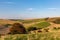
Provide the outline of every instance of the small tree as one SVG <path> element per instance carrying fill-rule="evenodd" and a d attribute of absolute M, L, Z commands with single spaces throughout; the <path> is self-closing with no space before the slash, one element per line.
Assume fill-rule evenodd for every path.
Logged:
<path fill-rule="evenodd" d="M 7 34 L 26 34 L 27 33 L 26 30 L 22 24 L 18 23 L 14 23 L 10 29 L 10 32 Z"/>

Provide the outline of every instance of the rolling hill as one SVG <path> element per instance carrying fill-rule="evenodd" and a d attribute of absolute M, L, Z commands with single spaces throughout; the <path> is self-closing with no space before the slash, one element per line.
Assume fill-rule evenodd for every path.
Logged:
<path fill-rule="evenodd" d="M 60 27 L 60 24 L 57 24 L 50 22 L 56 19 L 60 19 L 60 17 L 55 17 L 53 18 L 49 18 L 46 20 L 45 21 L 46 18 L 43 18 L 39 19 L 41 18 L 37 19 L 27 19 L 23 20 L 19 19 L 0 19 L 0 25 L 9 24 L 12 24 L 18 22 L 18 23 L 22 23 L 26 29 L 27 28 L 35 25 L 40 26 L 40 24 L 38 23 L 43 22 L 49 22 L 51 25 L 47 27 L 53 28 L 51 27 Z M 8 28 L 1 26 L 0 26 L 1 30 L 0 28 L 0 33 L 2 33 L 6 32 L 9 28 Z M 41 24 L 43 27 L 43 24 L 46 25 L 46 23 L 44 24 L 45 23 Z"/>

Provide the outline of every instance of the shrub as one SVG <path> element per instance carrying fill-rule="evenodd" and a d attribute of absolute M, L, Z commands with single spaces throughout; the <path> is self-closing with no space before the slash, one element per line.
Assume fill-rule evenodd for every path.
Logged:
<path fill-rule="evenodd" d="M 7 34 L 23 34 L 27 33 L 26 30 L 22 24 L 18 23 L 14 23 L 10 29 L 10 32 Z"/>
<path fill-rule="evenodd" d="M 37 30 L 37 28 L 35 27 L 30 27 L 26 30 L 30 31 Z"/>
<path fill-rule="evenodd" d="M 57 27 L 52 28 L 55 30 L 59 30 L 60 28 L 60 27 L 55 28 Z"/>

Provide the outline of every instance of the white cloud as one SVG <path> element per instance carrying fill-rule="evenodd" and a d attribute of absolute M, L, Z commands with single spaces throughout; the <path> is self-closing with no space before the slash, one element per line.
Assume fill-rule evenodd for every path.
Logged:
<path fill-rule="evenodd" d="M 34 8 L 29 8 L 26 10 L 32 11 L 33 9 Z"/>

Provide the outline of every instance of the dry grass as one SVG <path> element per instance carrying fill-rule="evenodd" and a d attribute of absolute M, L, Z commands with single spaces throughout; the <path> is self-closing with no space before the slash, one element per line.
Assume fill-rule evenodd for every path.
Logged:
<path fill-rule="evenodd" d="M 60 32 L 47 32 L 49 33 L 44 33 L 32 34 L 22 34 L 10 35 L 2 36 L 0 39 L 3 40 L 60 40 Z"/>

